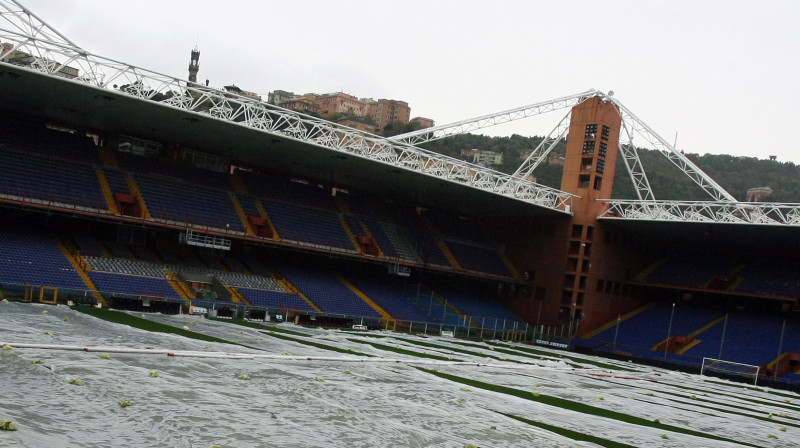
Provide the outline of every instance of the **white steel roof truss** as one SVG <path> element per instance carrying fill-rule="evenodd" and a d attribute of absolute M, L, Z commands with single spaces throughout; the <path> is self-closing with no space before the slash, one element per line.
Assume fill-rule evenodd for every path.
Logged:
<path fill-rule="evenodd" d="M 523 162 L 514 173 L 513 176 L 524 179 L 531 175 L 536 168 L 538 167 L 542 160 L 546 160 L 549 154 L 561 139 L 565 138 L 569 131 L 571 114 L 571 109 L 547 136 L 537 146 Z"/>
<path fill-rule="evenodd" d="M 593 88 L 588 91 L 500 112 L 485 115 L 444 125 L 427 128 L 391 137 L 390 139 L 396 141 L 414 145 L 455 135 L 466 133 L 484 128 L 566 108 L 570 108 L 598 94 Z"/>
<path fill-rule="evenodd" d="M 162 104 L 309 143 L 429 174 L 439 175 L 448 180 L 474 186 L 494 185 L 506 175 L 481 167 L 476 167 L 456 159 L 448 158 L 422 149 L 388 140 L 241 96 L 210 87 L 185 82 L 176 78 L 91 54 L 80 48 L 26 10 L 16 0 L 0 0 L 0 12 L 6 25 L 0 32 L 0 42 L 11 42 L 11 51 L 17 50 L 31 55 L 32 62 L 17 65 L 49 74 L 57 74 L 68 66 L 78 69 L 79 76 L 73 80 L 106 89 L 113 89 L 140 99 L 158 101 Z M 533 189 L 545 188 L 547 193 L 542 196 L 558 195 L 562 199 L 556 203 L 568 202 L 572 195 L 518 179 Z M 506 193 L 509 197 L 549 208 L 552 201 L 536 202 L 527 197 L 521 197 Z M 494 123 L 526 115 L 530 111 L 517 111 L 504 118 L 485 120 Z M 471 169 L 481 173 L 481 180 L 475 181 Z M 458 174 L 448 176 L 451 170 Z M 495 187 L 487 191 L 495 192 Z M 458 169 L 462 165 L 470 166 Z"/>
<path fill-rule="evenodd" d="M 621 129 L 627 136 L 627 143 L 623 143 L 622 135 L 620 136 L 618 149 L 623 158 L 624 164 L 633 183 L 634 189 L 637 195 L 640 200 L 655 200 L 655 197 L 650 186 L 649 181 L 640 160 L 637 148 L 633 144 L 633 136 L 629 128 L 623 120 Z"/>
<path fill-rule="evenodd" d="M 800 226 L 800 204 L 778 203 L 759 203 L 716 201 L 648 201 L 626 200 L 611 200 L 606 201 L 609 207 L 600 217 L 611 219 L 639 219 L 661 221 L 708 222 L 740 224 L 777 225 Z"/>
<path fill-rule="evenodd" d="M 736 202 L 736 199 L 725 190 L 684 155 L 677 150 L 657 133 L 617 100 L 609 96 L 603 97 L 612 102 L 616 106 L 623 120 L 630 128 L 631 138 L 635 133 L 641 136 L 657 150 L 663 154 L 671 161 L 699 186 L 715 200 Z"/>

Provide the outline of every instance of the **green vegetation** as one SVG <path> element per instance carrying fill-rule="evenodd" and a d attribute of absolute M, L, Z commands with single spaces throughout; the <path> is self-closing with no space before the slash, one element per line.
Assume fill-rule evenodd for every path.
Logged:
<path fill-rule="evenodd" d="M 769 413 L 764 415 L 753 415 L 754 410 L 750 407 L 733 405 L 729 402 L 724 405 L 729 408 L 738 409 L 749 412 L 740 412 L 728 409 L 721 411 L 716 407 L 693 403 L 694 406 L 698 406 L 710 409 L 718 412 L 722 412 L 729 414 L 743 416 L 764 421 L 772 421 L 773 414 Z M 720 403 L 707 399 L 698 399 L 700 398 L 694 400 L 714 405 L 718 405 Z M 800 429 L 800 424 L 785 422 L 781 422 L 782 424 L 795 427 Z M 677 399 L 675 400 L 669 400 L 681 403 L 685 403 L 686 399 Z M 789 417 L 785 414 L 780 418 L 787 418 L 796 420 L 798 419 Z"/>
<path fill-rule="evenodd" d="M 750 386 L 750 385 L 718 381 L 712 379 L 708 379 L 704 382 L 711 384 L 715 384 L 727 387 L 731 386 L 736 387 L 743 389 L 756 391 L 765 392 L 772 395 L 776 395 L 784 398 L 785 399 L 796 399 L 800 398 L 797 394 L 792 393 L 779 390 L 767 389 L 762 389 L 758 387 Z"/>
<path fill-rule="evenodd" d="M 337 347 L 306 340 L 299 339 L 282 334 L 266 331 L 261 332 L 275 338 L 294 342 L 318 348 L 331 351 L 357 356 L 364 356 L 371 357 L 374 355 L 371 355 Z"/>
<path fill-rule="evenodd" d="M 17 425 L 10 420 L 4 420 L 0 421 L 0 430 L 7 431 L 17 431 L 18 429 Z"/>
<path fill-rule="evenodd" d="M 478 381 L 419 367 L 414 368 L 434 375 L 441 378 L 482 389 L 513 396 L 585 414 L 612 419 L 628 423 L 670 431 L 714 440 L 718 440 L 748 446 L 757 446 L 747 443 L 707 434 L 702 432 L 660 423 L 639 417 L 568 400 L 562 398 L 539 394 L 534 394 L 528 391 Z"/>
<path fill-rule="evenodd" d="M 546 358 L 553 358 L 564 359 L 567 364 L 574 368 L 580 368 L 587 364 L 593 365 L 597 367 L 612 370 L 633 372 L 637 370 L 595 361 L 588 361 L 584 359 L 522 347 L 509 347 L 498 343 L 488 342 L 492 348 L 481 345 L 460 340 L 452 340 L 452 344 L 492 351 L 508 355 L 528 357 L 539 360 Z M 428 342 L 415 341 L 399 337 L 394 338 L 408 343 L 446 351 L 452 351 L 479 357 L 486 357 L 506 362 L 516 363 L 520 363 L 520 361 L 508 359 L 501 357 L 481 352 L 450 347 Z M 574 364 L 567 361 L 571 361 L 578 364 Z M 536 355 L 532 357 L 528 355 Z"/>
<path fill-rule="evenodd" d="M 736 405 L 731 402 L 725 402 L 726 409 L 721 409 L 717 406 L 721 403 L 704 397 L 706 393 L 701 390 L 674 384 L 670 386 L 683 390 L 689 390 L 701 392 L 703 396 L 690 395 L 691 405 L 696 408 L 708 409 L 710 412 L 703 412 L 695 410 L 694 412 L 718 416 L 722 413 L 747 417 L 764 421 L 771 421 L 770 417 L 766 415 L 753 415 L 753 409 L 743 405 Z M 681 405 L 686 405 L 687 401 L 687 395 L 679 392 L 669 392 L 663 391 L 658 397 L 664 400 L 678 404 L 680 406 L 674 406 L 664 405 L 664 406 L 680 410 L 684 409 Z M 780 403 L 771 403 L 728 394 L 716 393 L 716 397 L 727 396 L 765 405 L 779 407 L 782 409 L 793 408 Z M 630 388 L 644 390 L 649 397 L 653 395 L 647 387 L 634 384 L 629 384 Z M 591 377 L 600 382 L 606 382 L 614 384 L 614 382 L 602 377 Z M 799 419 L 789 417 L 785 414 L 780 417 L 795 420 Z M 784 423 L 790 426 L 800 427 L 800 425 L 792 423 Z M 645 401 L 637 398 L 629 397 L 636 400 Z M 736 409 L 740 410 L 745 412 L 736 411 Z"/>
<path fill-rule="evenodd" d="M 772 414 L 757 415 L 753 415 L 754 411 L 750 408 L 742 406 L 736 406 L 729 403 L 725 403 L 726 408 L 733 408 L 751 412 L 741 412 L 729 409 L 720 409 L 718 403 L 711 400 L 703 399 L 694 399 L 691 403 L 693 407 L 697 407 L 706 409 L 710 412 L 704 412 L 693 410 L 693 412 L 708 415 L 720 416 L 720 414 L 732 415 L 736 415 L 758 420 L 767 421 L 775 421 L 769 416 Z M 660 396 L 660 398 L 681 405 L 685 405 L 687 401 L 685 396 L 674 395 L 675 398 Z M 681 406 L 673 406 L 663 405 L 680 411 L 685 409 Z M 786 425 L 800 428 L 800 425 L 786 422 L 780 422 Z M 702 404 L 697 402 L 702 402 L 710 404 L 715 406 Z M 645 401 L 639 399 L 634 400 Z"/>
<path fill-rule="evenodd" d="M 444 361 L 461 361 L 457 359 L 453 359 L 441 356 L 428 354 L 426 353 L 421 353 L 396 347 L 383 344 L 380 344 L 368 341 L 362 341 L 355 339 L 347 339 L 352 342 L 363 344 L 370 345 L 381 350 L 389 351 L 405 355 L 424 358 L 439 360 Z"/>
<path fill-rule="evenodd" d="M 494 347 L 506 347 L 507 350 L 499 349 L 495 348 L 494 350 L 500 352 L 509 354 L 520 355 L 520 352 L 535 355 L 540 359 L 547 357 L 567 360 L 578 363 L 584 364 L 590 364 L 600 368 L 611 370 L 632 372 L 636 372 L 638 370 L 595 361 L 592 361 L 580 358 L 562 354 L 549 352 L 526 347 L 511 347 L 495 342 L 486 342 Z M 569 364 L 574 367 L 576 365 Z"/>
<path fill-rule="evenodd" d="M 604 447 L 613 448 L 635 448 L 633 446 L 590 435 L 548 424 L 531 420 L 505 413 L 497 412 L 500 414 L 513 419 L 572 439 L 579 441 L 587 441 Z"/>
<path fill-rule="evenodd" d="M 111 322 L 121 324 L 148 331 L 164 333 L 175 334 L 189 338 L 211 342 L 217 342 L 230 344 L 233 342 L 211 336 L 182 329 L 168 325 L 133 316 L 126 313 L 103 308 L 81 307 L 72 307 L 73 310 Z"/>
<path fill-rule="evenodd" d="M 375 338 L 386 338 L 390 336 L 379 334 L 373 334 L 366 331 L 360 330 L 339 330 L 343 333 L 362 336 L 362 337 Z"/>
<path fill-rule="evenodd" d="M 450 137 L 426 143 L 421 146 L 432 151 L 460 159 L 466 159 L 459 154 L 463 150 L 476 149 L 487 150 L 502 153 L 505 161 L 502 165 L 492 167 L 502 172 L 511 174 L 517 169 L 527 155 L 542 142 L 543 137 L 526 137 L 516 134 L 509 137 L 491 137 L 483 135 L 467 134 L 461 134 Z M 563 167 L 558 164 L 558 157 L 563 157 L 566 149 L 566 141 L 560 141 L 552 151 L 550 160 L 545 161 L 536 169 L 537 182 L 550 186 L 560 186 L 561 174 Z"/>
<path fill-rule="evenodd" d="M 228 320 L 230 319 L 207 318 L 207 319 L 225 323 L 227 323 L 239 325 L 260 330 L 268 330 L 291 335 L 307 337 L 309 334 L 304 333 L 281 328 L 275 325 L 268 325 L 256 322 L 248 321 L 240 319 Z"/>
<path fill-rule="evenodd" d="M 743 201 L 747 199 L 747 189 L 755 187 L 768 186 L 774 190 L 773 195 L 764 200 L 779 202 L 800 202 L 800 166 L 790 162 L 785 163 L 748 157 L 736 157 L 728 155 L 696 154 L 685 154 L 691 160 L 736 198 Z M 709 200 L 708 196 L 697 187 L 668 160 L 656 151 L 640 150 L 640 157 L 655 195 L 658 199 Z M 616 177 L 614 185 L 614 198 L 635 198 L 631 181 L 624 174 Z M 617 164 L 617 173 L 626 173 L 620 158 Z"/>
<path fill-rule="evenodd" d="M 780 401 L 773 401 L 773 402 L 761 400 L 743 395 L 737 395 L 721 392 L 716 392 L 713 394 L 717 397 L 729 397 L 745 401 L 750 403 L 768 406 L 778 406 L 782 409 L 791 410 L 800 413 L 800 407 Z M 704 395 L 708 392 L 704 389 L 688 387 L 684 385 L 676 384 L 672 386 L 684 390 L 694 391 Z M 727 403 L 727 406 L 740 409 L 749 410 L 750 408 L 742 406 L 738 406 Z M 700 398 L 700 400 L 707 401 Z M 796 418 L 796 420 L 800 420 L 800 419 Z"/>
<path fill-rule="evenodd" d="M 406 339 L 397 338 L 411 344 L 432 348 L 445 351 L 449 351 L 458 353 L 467 354 L 472 356 L 488 358 L 511 363 L 516 363 L 521 364 L 521 362 L 514 360 L 510 360 L 500 357 L 478 352 L 456 348 L 444 346 L 432 343 L 418 341 Z"/>
<path fill-rule="evenodd" d="M 746 157 L 707 154 L 703 155 L 688 153 L 687 157 L 739 200 L 746 200 L 746 190 L 753 187 L 768 186 L 774 190 L 773 195 L 765 200 L 777 202 L 800 202 L 800 165 L 790 162 L 782 162 Z M 503 153 L 504 163 L 493 168 L 506 173 L 513 173 L 524 160 L 524 156 L 534 149 L 542 141 L 542 137 L 525 137 L 515 134 L 509 137 L 494 137 L 470 134 L 463 134 L 427 143 L 422 146 L 430 150 L 457 158 L 464 159 L 460 154 L 461 150 L 477 148 Z M 699 188 L 658 151 L 639 149 L 640 158 L 656 198 L 682 200 L 709 200 L 709 196 Z M 547 159 L 534 172 L 538 183 L 560 189 L 563 166 L 559 160 L 565 155 L 566 142 L 560 141 Z M 619 199 L 635 199 L 636 195 L 621 157 L 617 161 L 613 197 Z"/>
<path fill-rule="evenodd" d="M 789 400 L 779 401 L 768 401 L 762 400 L 743 394 L 735 394 L 715 391 L 714 396 L 718 398 L 723 398 L 727 397 L 755 404 L 774 407 L 795 412 L 800 412 L 800 406 L 791 404 Z M 680 391 L 696 392 L 699 395 L 691 395 L 693 399 L 699 402 L 717 403 L 707 398 L 708 390 L 695 387 L 688 386 L 684 384 L 671 384 L 670 387 L 680 390 L 670 394 L 680 399 L 678 400 L 673 400 L 684 404 L 686 395 Z M 797 398 L 798 396 L 783 392 L 772 390 L 764 390 L 750 386 L 733 383 L 723 383 L 711 380 L 705 381 L 712 384 L 719 384 L 728 387 L 736 387 L 747 390 L 755 390 L 785 397 Z M 746 411 L 753 409 L 746 406 L 732 404 L 732 402 L 727 402 L 725 406 Z M 638 386 L 632 383 L 631 388 L 649 391 L 646 386 Z M 595 377 L 596 380 L 600 381 L 613 382 L 603 378 Z M 750 415 L 747 414 L 730 411 L 739 415 Z M 795 420 L 800 420 L 800 418 L 794 417 L 786 417 Z M 697 406 L 703 406 L 699 404 L 693 403 Z"/>
<path fill-rule="evenodd" d="M 385 125 L 381 133 L 381 135 L 388 137 L 407 133 L 415 131 L 420 129 L 420 123 L 417 121 L 411 121 L 407 123 L 404 123 L 400 121 L 395 121 L 389 123 Z"/>

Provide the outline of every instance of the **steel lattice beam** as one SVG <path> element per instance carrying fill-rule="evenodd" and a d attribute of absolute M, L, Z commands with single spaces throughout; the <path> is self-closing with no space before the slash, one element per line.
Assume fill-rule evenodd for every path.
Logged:
<path fill-rule="evenodd" d="M 622 129 L 628 137 L 628 143 L 623 143 L 622 139 L 619 140 L 619 152 L 622 157 L 627 170 L 632 182 L 637 195 L 640 200 L 655 200 L 655 197 L 650 186 L 649 181 L 640 160 L 637 148 L 633 144 L 633 136 L 630 130 L 624 121 L 622 121 Z"/>
<path fill-rule="evenodd" d="M 633 134 L 639 134 L 658 151 L 664 155 L 684 173 L 716 201 L 725 201 L 738 202 L 735 198 L 685 156 L 676 149 L 620 102 L 609 95 L 603 95 L 604 99 L 611 102 L 616 106 L 623 121 L 629 128 L 628 132 L 632 141 Z M 636 185 L 637 180 L 633 180 L 641 197 L 642 184 Z M 631 142 L 630 147 L 634 147 Z M 632 177 L 635 172 L 631 172 Z"/>
<path fill-rule="evenodd" d="M 436 140 L 485 128 L 566 108 L 571 108 L 587 99 L 598 95 L 597 91 L 590 89 L 588 91 L 551 100 L 520 107 L 504 111 L 464 120 L 449 124 L 419 130 L 391 137 L 392 140 L 408 144 L 415 145 L 429 141 Z"/>
<path fill-rule="evenodd" d="M 60 33 L 51 27 L 41 19 L 22 5 L 16 1 L 2 1 L 0 4 L 0 27 L 7 26 L 16 31 L 21 35 L 33 37 L 60 44 L 71 48 L 80 49 L 77 45 Z"/>
<path fill-rule="evenodd" d="M 800 226 L 800 204 L 778 203 L 762 203 L 715 201 L 649 201 L 627 200 L 607 200 L 608 209 L 598 218 L 655 221 L 669 221 L 767 225 Z"/>
<path fill-rule="evenodd" d="M 574 195 L 397 141 L 390 140 L 218 89 L 187 82 L 177 78 L 91 54 L 80 48 L 47 25 L 14 0 L 0 0 L 0 43 L 12 44 L 0 49 L 0 64 L 8 63 L 45 74 L 66 77 L 72 82 L 78 82 L 123 93 L 144 100 L 256 129 L 273 136 L 279 136 L 384 163 L 404 169 L 438 177 L 446 180 L 565 213 Z M 72 77 L 68 69 L 78 69 L 78 76 Z M 520 110 L 518 114 L 530 113 Z"/>
<path fill-rule="evenodd" d="M 736 202 L 736 199 L 704 172 L 622 104 L 610 95 L 592 89 L 581 93 L 478 117 L 449 124 L 420 130 L 392 137 L 396 141 L 417 144 L 492 126 L 564 108 L 571 108 L 589 98 L 599 96 L 615 105 L 622 119 L 622 128 L 628 136 L 628 144 L 620 140 L 619 150 L 622 156 L 638 197 L 642 200 L 654 200 L 655 196 L 650 185 L 633 141 L 634 134 L 639 134 L 657 150 L 664 155 L 686 175 L 710 195 L 713 200 Z M 523 179 L 532 173 L 552 147 L 552 136 L 566 123 L 568 128 L 570 112 L 554 130 L 531 154 L 513 174 Z"/>
<path fill-rule="evenodd" d="M 531 153 L 515 172 L 513 176 L 524 179 L 528 178 L 544 159 L 545 160 L 554 147 L 558 144 L 558 142 L 565 138 L 569 130 L 571 115 L 571 111 L 569 111 L 556 126 Z"/>

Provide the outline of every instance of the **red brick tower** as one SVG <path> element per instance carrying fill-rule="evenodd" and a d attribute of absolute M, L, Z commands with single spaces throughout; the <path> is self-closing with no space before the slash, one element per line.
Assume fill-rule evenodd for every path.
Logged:
<path fill-rule="evenodd" d="M 597 200 L 611 198 L 617 155 L 621 118 L 615 106 L 600 97 L 594 97 L 576 106 L 572 110 L 561 189 L 580 197 L 573 200 L 571 227 L 568 231 L 568 248 L 559 308 L 559 319 L 571 319 L 578 327 L 578 335 L 614 317 L 622 304 L 614 306 L 609 296 L 621 295 L 625 273 L 623 268 L 615 265 L 613 245 L 607 243 L 608 230 L 598 225 L 597 217 L 603 211 L 604 203 Z M 607 281 L 610 286 L 608 296 L 605 291 Z"/>

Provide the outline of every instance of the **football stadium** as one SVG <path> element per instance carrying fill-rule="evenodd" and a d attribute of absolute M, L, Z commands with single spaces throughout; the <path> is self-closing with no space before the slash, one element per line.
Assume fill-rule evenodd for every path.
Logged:
<path fill-rule="evenodd" d="M 800 204 L 739 201 L 610 93 L 590 90 L 501 112 L 390 137 L 374 135 L 239 94 L 105 58 L 82 49 L 16 1 L 0 0 L 0 418 L 0 447 L 153 446 L 165 447 L 380 446 L 459 447 L 560 446 L 800 446 L 800 274 Z M 551 111 L 565 115 L 512 176 L 425 149 L 424 143 Z M 709 198 L 704 201 L 657 200 L 637 151 L 646 145 L 662 154 Z M 532 176 L 557 144 L 566 144 L 560 189 L 536 183 Z M 637 199 L 611 199 L 615 176 L 630 176 Z"/>

